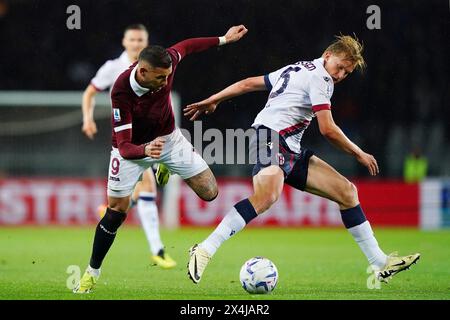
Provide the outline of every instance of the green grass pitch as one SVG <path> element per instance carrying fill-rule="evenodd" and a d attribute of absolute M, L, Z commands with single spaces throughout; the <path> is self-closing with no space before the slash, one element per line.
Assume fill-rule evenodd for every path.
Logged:
<path fill-rule="evenodd" d="M 185 300 L 250 300 L 362 299 L 376 300 L 411 299 L 450 299 L 450 230 L 429 232 L 407 229 L 389 229 L 375 228 L 375 233 L 382 248 L 388 253 L 398 250 L 399 254 L 422 253 L 421 260 L 409 270 L 396 275 L 388 285 L 382 284 L 380 289 L 368 289 L 367 280 L 370 275 L 366 272 L 368 265 L 364 256 L 346 229 L 247 228 L 225 243 L 214 256 L 199 285 L 194 285 L 188 278 L 186 271 L 189 247 L 207 236 L 211 230 L 206 228 L 182 228 L 176 231 L 162 230 L 162 238 L 168 251 L 179 264 L 174 270 L 163 270 L 150 264 L 147 242 L 142 230 L 138 227 L 124 225 L 119 232 L 115 242 L 104 262 L 101 276 L 94 293 L 87 295 L 75 295 L 67 287 L 66 283 L 71 275 L 66 270 L 71 265 L 78 265 L 83 273 L 89 259 L 95 227 L 8 227 L 0 228 L 0 300 L 11 299 L 78 299 L 86 300 L 107 299 Z M 265 256 L 275 263 L 279 271 L 279 283 L 271 295 L 250 295 L 241 288 L 239 281 L 239 270 L 244 261 L 254 256 Z"/>

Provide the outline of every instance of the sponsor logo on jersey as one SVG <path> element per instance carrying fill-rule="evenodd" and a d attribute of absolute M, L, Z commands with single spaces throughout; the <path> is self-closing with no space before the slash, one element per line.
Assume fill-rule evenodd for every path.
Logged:
<path fill-rule="evenodd" d="M 109 176 L 109 180 L 116 181 L 120 181 L 120 178 L 111 176 Z"/>
<path fill-rule="evenodd" d="M 120 111 L 121 110 L 117 108 L 113 108 L 113 117 L 115 122 L 120 122 L 121 120 Z"/>
<path fill-rule="evenodd" d="M 324 76 L 323 79 L 327 82 L 328 82 L 332 79 L 331 78 Z"/>

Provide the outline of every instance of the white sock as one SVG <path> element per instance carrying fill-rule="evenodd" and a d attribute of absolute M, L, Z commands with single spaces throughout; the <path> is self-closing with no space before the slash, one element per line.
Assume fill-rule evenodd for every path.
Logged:
<path fill-rule="evenodd" d="M 155 202 L 156 194 L 148 192 L 140 192 L 139 197 L 137 203 L 137 210 L 139 217 L 150 247 L 150 249 L 153 255 L 157 255 L 160 250 L 164 247 L 160 237 L 159 228 L 159 224 L 158 209 Z"/>
<path fill-rule="evenodd" d="M 217 250 L 223 242 L 227 240 L 233 235 L 241 230 L 245 227 L 246 223 L 242 216 L 238 213 L 234 206 L 233 208 L 229 211 L 216 228 L 208 237 L 208 238 L 198 245 L 208 252 L 211 256 L 214 255 Z"/>
<path fill-rule="evenodd" d="M 374 268 L 380 269 L 385 266 L 387 259 L 386 254 L 381 250 L 375 237 L 369 222 L 366 221 L 358 225 L 348 229 L 359 246 L 367 258 L 370 265 Z"/>
<path fill-rule="evenodd" d="M 98 269 L 92 268 L 89 264 L 88 267 L 86 271 L 91 275 L 97 277 L 101 276 L 100 275 L 101 269 Z"/>

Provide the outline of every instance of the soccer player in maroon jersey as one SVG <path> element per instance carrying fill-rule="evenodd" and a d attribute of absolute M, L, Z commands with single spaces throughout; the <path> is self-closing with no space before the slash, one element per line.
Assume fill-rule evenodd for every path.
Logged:
<path fill-rule="evenodd" d="M 141 24 L 134 24 L 129 26 L 125 29 L 122 44 L 125 49 L 123 53 L 117 58 L 106 61 L 98 71 L 85 90 L 83 95 L 82 104 L 83 122 L 82 131 L 89 139 L 93 139 L 98 130 L 94 119 L 95 95 L 99 92 L 108 89 L 112 90 L 113 85 L 120 74 L 129 68 L 129 66 L 138 60 L 139 54 L 144 48 L 148 46 L 148 40 L 149 34 L 147 28 Z M 142 174 L 142 179 L 135 186 L 130 203 L 130 209 L 135 205 L 143 229 L 148 242 L 151 254 L 150 258 L 153 263 L 165 269 L 176 267 L 176 262 L 166 251 L 160 235 L 159 224 L 158 208 L 156 204 L 157 190 L 156 182 L 161 185 L 162 172 L 166 173 L 166 178 L 168 181 L 169 175 L 168 171 L 161 163 L 158 168 L 156 179 L 151 167 Z M 106 212 L 107 204 L 103 204 L 99 206 L 98 211 L 101 219 Z"/>
<path fill-rule="evenodd" d="M 176 127 L 170 99 L 170 94 L 176 69 L 180 61 L 187 55 L 220 45 L 236 42 L 247 33 L 247 29 L 242 25 L 231 27 L 225 35 L 220 37 L 193 38 L 182 41 L 167 49 L 159 46 L 148 46 L 141 51 L 138 61 L 118 77 L 111 92 L 112 111 L 112 147 L 108 178 L 108 207 L 106 213 L 97 225 L 90 262 L 74 293 L 90 293 L 99 278 L 101 264 L 113 242 L 118 229 L 125 220 L 134 186 L 143 172 L 155 163 L 163 163 L 174 174 L 178 174 L 202 200 L 209 201 L 215 199 L 218 193 L 217 185 L 214 175 L 200 155 L 195 152 L 191 144 Z"/>

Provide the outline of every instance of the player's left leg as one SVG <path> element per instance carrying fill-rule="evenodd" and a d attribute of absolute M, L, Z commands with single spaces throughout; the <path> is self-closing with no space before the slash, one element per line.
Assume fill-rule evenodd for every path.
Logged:
<path fill-rule="evenodd" d="M 218 189 L 216 180 L 208 165 L 202 157 L 198 153 L 194 151 L 192 144 L 182 135 L 180 130 L 176 129 L 175 131 L 166 137 L 166 141 L 164 149 L 159 162 L 162 163 L 169 169 L 171 173 L 179 175 L 200 198 L 206 201 L 212 201 L 218 196 Z M 198 252 L 200 255 L 198 255 L 199 260 L 195 263 L 206 266 L 206 265 L 210 258 L 206 255 L 202 255 Z"/>
<path fill-rule="evenodd" d="M 214 175 L 205 161 L 194 149 L 191 143 L 182 135 L 181 131 L 177 128 L 174 132 L 166 136 L 166 141 L 163 152 L 160 158 L 159 165 L 163 164 L 170 172 L 170 173 L 179 175 L 200 198 L 206 201 L 212 201 L 217 197 L 218 193 L 217 183 Z"/>
<path fill-rule="evenodd" d="M 343 223 L 367 258 L 369 263 L 376 272 L 378 278 L 386 283 L 390 277 L 408 268 L 419 259 L 420 253 L 402 257 L 387 256 L 380 248 L 369 223 L 360 205 L 356 187 L 349 181 L 332 167 L 324 161 L 313 155 L 309 160 L 309 165 L 307 168 L 307 175 L 305 191 L 314 194 L 327 198 L 338 203 L 341 213 Z"/>
<path fill-rule="evenodd" d="M 202 242 L 193 246 L 190 250 L 190 259 L 188 263 L 188 275 L 194 283 L 199 283 L 207 265 L 211 258 L 222 244 L 234 235 L 244 229 L 246 225 L 260 214 L 269 209 L 271 205 L 277 201 L 282 191 L 284 182 L 284 174 L 281 167 L 274 165 L 261 169 L 253 178 L 254 193 L 248 198 L 242 200 L 235 204 L 226 214 L 222 220 L 212 233 Z"/>
<path fill-rule="evenodd" d="M 155 179 L 152 168 L 146 169 L 143 174 L 142 179 L 136 186 L 132 198 L 137 199 L 137 211 L 152 254 L 151 259 L 153 263 L 165 269 L 176 267 L 176 263 L 165 250 L 164 246 L 160 237 L 158 208 L 156 202 L 157 189 Z"/>
<path fill-rule="evenodd" d="M 211 201 L 215 199 L 218 194 L 218 190 L 217 183 L 215 177 L 210 168 L 206 168 L 205 170 L 199 173 L 192 177 L 188 178 L 184 180 L 189 186 L 202 200 L 207 201 Z"/>

